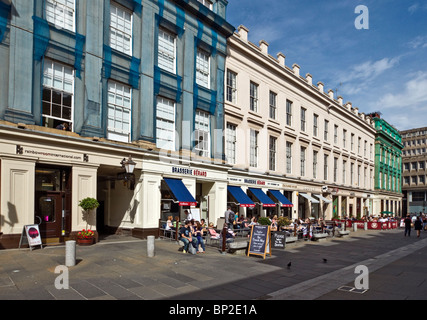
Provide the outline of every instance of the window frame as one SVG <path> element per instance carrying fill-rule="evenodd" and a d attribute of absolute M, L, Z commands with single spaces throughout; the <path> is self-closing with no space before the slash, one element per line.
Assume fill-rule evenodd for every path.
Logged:
<path fill-rule="evenodd" d="M 66 122 L 72 125 L 74 122 L 74 105 L 75 83 L 75 71 L 73 67 L 67 65 L 54 60 L 48 59 L 44 59 L 43 65 L 42 84 L 42 96 L 41 103 L 42 101 L 41 110 L 42 118 L 51 119 L 54 121 Z M 64 104 L 64 95 L 70 95 L 70 119 L 63 117 L 64 113 L 64 107 L 67 108 Z M 58 70 L 58 65 L 61 69 L 61 78 L 60 78 L 62 89 L 60 89 L 54 85 L 55 81 L 58 82 L 59 78 L 55 75 Z M 72 71 L 68 75 L 68 79 L 72 80 L 70 86 L 71 90 L 67 91 L 64 86 L 67 82 L 67 75 L 66 70 L 68 69 Z M 54 112 L 53 110 L 54 106 L 60 106 L 61 110 L 61 117 L 54 116 Z M 51 66 L 50 70 L 52 70 L 51 79 L 51 84 L 49 85 L 45 80 L 50 78 L 47 77 L 48 65 Z M 54 103 L 54 91 L 61 96 L 61 104 Z M 45 94 L 44 95 L 45 90 L 50 90 L 50 101 L 44 100 Z M 49 103 L 50 114 L 44 113 L 44 107 L 45 103 Z"/>
<path fill-rule="evenodd" d="M 109 37 L 109 44 L 111 48 L 120 52 L 127 55 L 132 56 L 133 52 L 133 12 L 127 8 L 117 3 L 110 1 L 110 14 Z M 127 32 L 127 30 L 120 30 L 117 25 L 113 26 L 112 21 L 113 9 L 116 9 L 116 14 L 119 18 L 118 10 L 123 10 L 124 16 L 127 12 L 130 16 L 130 32 Z M 119 32 L 122 36 L 124 40 L 126 34 L 129 36 L 129 41 L 125 41 L 123 40 L 123 47 L 120 48 L 118 45 L 118 41 L 113 42 L 112 35 L 112 31 Z M 129 49 L 127 52 L 125 46 L 129 42 Z M 126 21 L 125 16 L 122 20 Z M 125 22 L 124 27 L 125 29 Z"/>
<path fill-rule="evenodd" d="M 72 27 L 70 28 L 65 26 L 66 16 L 67 12 L 64 9 L 63 16 L 63 25 L 62 25 L 57 22 L 57 18 L 59 15 L 57 11 L 56 6 L 60 6 L 61 7 L 70 9 L 70 7 L 65 4 L 66 5 L 64 5 L 60 3 L 56 0 L 46 0 L 45 2 L 44 13 L 47 21 L 52 24 L 58 29 L 64 29 L 75 33 L 76 31 L 76 1 L 74 0 L 66 0 L 66 2 L 71 1 L 73 2 L 73 6 L 71 10 L 73 14 L 72 17 Z M 53 20 L 50 19 L 48 12 L 48 7 L 49 3 L 52 4 L 53 8 Z"/>
<path fill-rule="evenodd" d="M 210 76 L 211 78 L 211 54 L 206 50 L 200 47 L 197 47 L 195 68 L 196 84 L 207 89 L 210 89 L 211 81 Z"/>
<path fill-rule="evenodd" d="M 159 139 L 159 129 L 167 131 L 158 125 L 159 121 L 165 122 L 169 123 L 172 128 L 175 128 L 176 118 L 176 101 L 167 98 L 162 96 L 157 96 L 156 99 L 156 147 L 165 150 L 172 151 L 176 151 L 176 140 L 175 129 L 168 131 L 173 133 L 171 135 L 172 139 Z M 159 116 L 159 104 L 164 101 L 169 103 L 162 103 L 164 106 L 173 108 L 171 113 L 170 110 L 166 110 L 165 114 L 166 113 L 172 114 L 173 121 L 168 118 Z M 161 146 L 159 143 L 162 141 L 168 141 L 165 143 Z M 173 147 L 169 149 L 169 145 Z"/>
<path fill-rule="evenodd" d="M 165 28 L 160 27 L 158 31 L 158 42 L 157 59 L 157 63 L 158 67 L 164 70 L 173 74 L 177 74 L 177 46 L 176 48 L 177 42 L 177 35 L 170 31 Z M 162 33 L 164 35 L 166 34 L 169 38 L 173 38 L 173 44 L 172 42 L 173 51 L 172 56 L 170 50 L 168 53 L 167 46 L 161 46 L 161 42 L 165 42 L 166 44 L 167 40 L 163 37 L 161 37 Z M 168 64 L 171 64 L 171 67 L 167 67 Z M 161 64 L 160 61 L 166 61 Z M 161 50 L 162 47 L 166 50 Z M 172 60 L 172 62 L 169 61 Z"/>
<path fill-rule="evenodd" d="M 131 134 L 132 128 L 132 87 L 128 85 L 109 79 L 107 85 L 107 96 L 108 94 L 107 103 L 107 133 L 112 135 L 127 136 L 127 141 L 123 140 L 119 140 L 125 142 L 129 142 Z M 116 103 L 110 103 L 110 93 L 113 93 L 115 98 L 115 102 L 117 101 L 118 92 L 121 92 L 117 89 L 119 85 L 122 89 L 123 95 L 121 95 L 122 105 Z M 127 131 L 123 129 L 124 119 L 125 110 L 128 114 L 128 122 L 129 130 Z M 124 106 L 125 97 L 125 89 L 128 89 L 129 93 L 129 107 Z M 119 121 L 116 117 L 118 109 L 121 109 L 122 119 Z M 110 91 L 110 85 L 114 84 L 115 91 Z M 119 129 L 116 125 L 117 122 L 120 122 L 122 129 Z M 112 108 L 114 109 L 113 116 L 110 116 L 110 110 Z M 114 126 L 110 126 L 110 121 L 114 121 Z"/>

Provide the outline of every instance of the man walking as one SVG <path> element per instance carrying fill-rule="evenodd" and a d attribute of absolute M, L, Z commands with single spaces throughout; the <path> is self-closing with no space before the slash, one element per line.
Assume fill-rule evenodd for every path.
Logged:
<path fill-rule="evenodd" d="M 410 236 L 411 230 L 411 225 L 412 221 L 410 217 L 410 215 L 407 215 L 405 219 L 404 218 L 405 232 L 405 238 L 407 234 L 409 236 Z"/>
<path fill-rule="evenodd" d="M 227 211 L 225 211 L 225 223 L 227 223 L 228 229 L 233 229 L 234 219 L 235 221 L 235 213 L 232 211 L 230 206 L 228 206 L 227 209 Z"/>

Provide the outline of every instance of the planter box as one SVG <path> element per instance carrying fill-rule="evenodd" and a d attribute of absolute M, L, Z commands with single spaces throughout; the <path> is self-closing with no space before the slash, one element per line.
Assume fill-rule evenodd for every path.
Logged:
<path fill-rule="evenodd" d="M 318 234 L 313 234 L 312 239 L 313 240 L 315 241 L 324 240 L 328 237 L 328 233 L 316 233 Z"/>

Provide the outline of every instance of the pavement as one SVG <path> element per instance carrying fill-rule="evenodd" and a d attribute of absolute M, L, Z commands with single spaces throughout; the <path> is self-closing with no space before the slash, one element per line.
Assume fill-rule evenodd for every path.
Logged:
<path fill-rule="evenodd" d="M 155 240 L 155 257 L 147 257 L 147 241 L 125 236 L 112 236 L 90 247 L 76 246 L 77 265 L 67 268 L 62 267 L 65 263 L 65 246 L 53 246 L 35 250 L 21 249 L 0 251 L 0 300 L 144 300 L 192 302 L 197 301 L 243 302 L 274 300 L 405 300 L 427 299 L 427 231 L 420 236 L 403 237 L 403 229 L 391 230 L 358 230 L 343 238 L 332 238 L 320 242 L 306 241 L 286 245 L 285 249 L 272 249 L 272 255 L 265 258 L 240 254 L 221 253 L 217 248 L 208 246 L 206 253 L 193 255 L 180 252 L 177 242 L 165 240 Z M 357 266 L 365 266 L 369 273 L 362 283 L 368 289 L 355 291 L 357 273 L 355 271 Z"/>

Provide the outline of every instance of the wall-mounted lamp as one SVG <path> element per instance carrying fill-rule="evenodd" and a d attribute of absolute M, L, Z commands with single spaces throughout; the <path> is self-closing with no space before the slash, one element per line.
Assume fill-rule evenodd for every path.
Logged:
<path fill-rule="evenodd" d="M 133 174 L 134 168 L 135 170 L 136 163 L 133 161 L 131 156 L 130 155 L 128 160 L 127 161 L 124 157 L 123 160 L 119 163 L 121 164 L 123 169 L 125 169 L 127 174 Z"/>
<path fill-rule="evenodd" d="M 135 177 L 134 173 L 133 173 L 136 166 L 136 162 L 133 161 L 131 156 L 130 155 L 128 160 L 127 158 L 127 161 L 124 157 L 123 160 L 119 163 L 121 164 L 123 169 L 125 169 L 125 172 L 121 173 L 118 174 L 118 179 L 120 180 L 124 180 L 124 182 L 128 187 L 130 190 L 134 190 L 135 184 Z"/>

